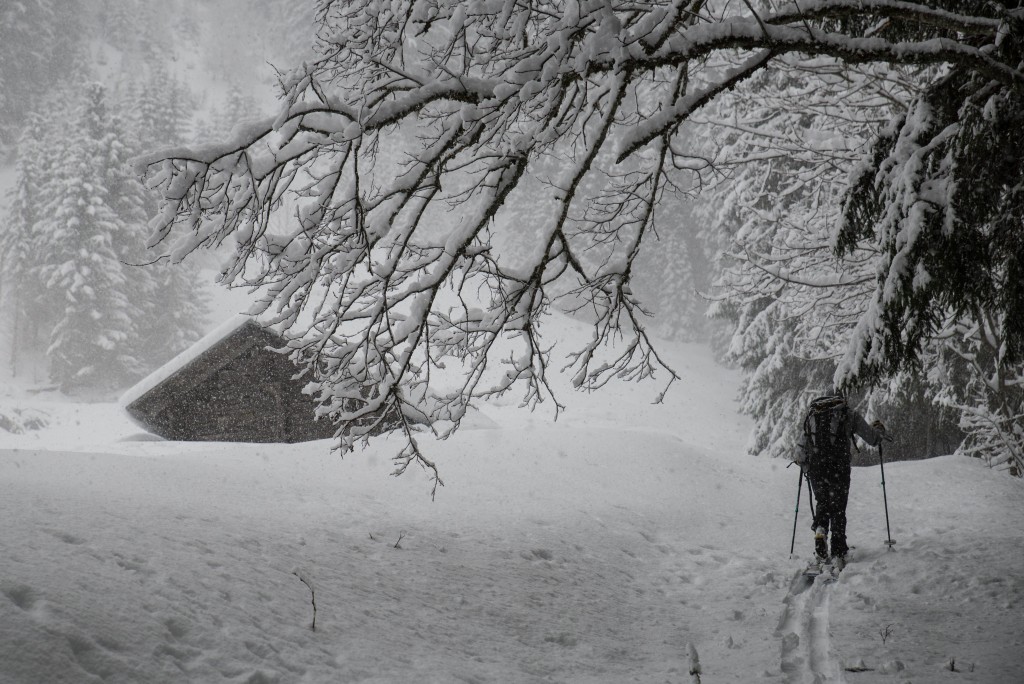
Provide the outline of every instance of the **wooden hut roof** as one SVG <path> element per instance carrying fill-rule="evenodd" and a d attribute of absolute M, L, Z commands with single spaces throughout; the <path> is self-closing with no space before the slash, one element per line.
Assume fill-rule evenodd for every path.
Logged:
<path fill-rule="evenodd" d="M 297 370 L 287 357 L 274 351 L 285 346 L 285 339 L 272 330 L 262 327 L 249 315 L 238 315 L 229 320 L 130 389 L 122 397 L 120 403 L 133 420 L 147 430 L 168 438 L 189 440 L 274 441 L 298 441 L 328 437 L 334 432 L 329 420 L 315 420 L 313 398 L 302 393 L 303 381 L 291 379 Z"/>
<path fill-rule="evenodd" d="M 250 315 L 238 314 L 229 319 L 125 392 L 119 402 L 133 418 L 157 412 L 176 397 L 200 384 L 212 373 L 226 365 L 230 360 L 257 345 L 280 347 L 284 346 L 284 339 L 257 324 Z"/>

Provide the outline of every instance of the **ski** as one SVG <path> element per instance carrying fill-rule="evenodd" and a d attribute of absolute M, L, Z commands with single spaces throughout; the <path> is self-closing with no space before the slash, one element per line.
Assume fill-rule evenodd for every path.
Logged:
<path fill-rule="evenodd" d="M 827 561 L 816 560 L 810 561 L 810 564 L 804 569 L 803 574 L 805 577 L 814 578 L 823 574 L 827 565 L 828 565 Z"/>
<path fill-rule="evenodd" d="M 822 576 L 824 583 L 831 583 L 837 581 L 839 575 L 845 566 L 847 562 L 839 559 L 830 559 L 826 561 L 814 560 L 803 571 L 803 576 L 812 579 L 812 580 Z"/>

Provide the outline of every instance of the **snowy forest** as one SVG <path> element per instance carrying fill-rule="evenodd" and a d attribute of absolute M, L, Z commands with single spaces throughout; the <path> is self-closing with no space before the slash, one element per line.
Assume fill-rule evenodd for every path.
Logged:
<path fill-rule="evenodd" d="M 236 123 L 259 115 L 257 73 L 210 51 L 197 54 L 204 32 L 228 20 L 238 7 L 205 8 L 201 17 L 181 3 L 88 1 L 5 3 L 0 18 L 0 151 L 11 175 L 2 228 L 2 301 L 8 374 L 41 384 L 52 383 L 69 393 L 120 391 L 194 342 L 206 328 L 206 290 L 198 263 L 172 264 L 169 255 L 147 248 L 150 221 L 158 205 L 126 162 L 133 157 L 151 149 L 176 146 L 228 133 Z M 280 10 L 269 3 L 261 9 L 263 22 Z M 198 69 L 208 75 L 191 79 Z"/>
<path fill-rule="evenodd" d="M 1024 670 L 1024 126 L 1024 6 L 966 0 L 0 0 L 0 683 L 21 684 L 232 682 L 237 684 L 721 682 L 1008 684 Z M 798 457 L 810 404 L 835 389 L 846 433 L 836 428 L 826 475 Z"/>
<path fill-rule="evenodd" d="M 651 381 L 656 401 L 677 375 L 659 356 L 659 340 L 708 340 L 722 363 L 743 369 L 742 409 L 755 420 L 747 450 L 776 457 L 792 451 L 808 398 L 835 384 L 900 434 L 905 458 L 960 452 L 1020 476 L 1024 462 L 1024 352 L 1019 142 L 1021 11 L 979 2 L 673 2 L 644 6 L 613 2 L 141 2 L 27 0 L 5 5 L 0 23 L 0 146 L 8 184 L 0 230 L 6 372 L 71 393 L 120 391 L 196 341 L 209 324 L 206 301 L 213 281 L 254 292 L 266 322 L 288 330 L 293 358 L 305 371 L 347 448 L 364 436 L 356 418 L 389 406 L 444 431 L 457 427 L 471 401 L 513 393 L 529 408 L 548 401 L 556 415 L 569 399 L 551 393 L 548 373 L 566 371 L 579 389 L 598 389 L 614 376 Z M 555 369 L 540 325 L 550 310 L 568 313 L 592 324 L 593 338 Z M 410 431 L 403 459 L 426 464 Z"/>

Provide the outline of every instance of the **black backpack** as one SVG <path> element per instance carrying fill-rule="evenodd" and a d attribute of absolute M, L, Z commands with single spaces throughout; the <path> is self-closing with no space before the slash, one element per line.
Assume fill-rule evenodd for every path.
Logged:
<path fill-rule="evenodd" d="M 825 396 L 814 399 L 811 403 L 804 424 L 804 440 L 805 462 L 812 465 L 816 463 L 839 461 L 848 457 L 848 407 L 846 402 L 841 396 Z"/>

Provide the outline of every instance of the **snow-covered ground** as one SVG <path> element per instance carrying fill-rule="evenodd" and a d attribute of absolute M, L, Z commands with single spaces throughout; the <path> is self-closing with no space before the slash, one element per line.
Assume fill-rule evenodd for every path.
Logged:
<path fill-rule="evenodd" d="M 798 576 L 804 562 L 788 556 L 797 474 L 782 463 L 744 455 L 747 422 L 735 413 L 736 374 L 715 366 L 706 349 L 679 345 L 667 353 L 682 378 L 661 406 L 651 406 L 655 386 L 614 386 L 595 394 L 562 394 L 571 407 L 555 424 L 543 409 L 531 414 L 509 405 L 484 405 L 475 421 L 446 442 L 427 444 L 447 484 L 432 502 L 422 473 L 388 478 L 396 443 L 385 441 L 340 460 L 325 441 L 298 445 L 189 444 L 144 440 L 113 403 L 82 404 L 11 392 L 10 400 L 44 409 L 53 419 L 45 430 L 0 439 L 0 682 L 692 682 L 690 644 L 699 656 L 702 682 L 1024 682 L 1024 483 L 954 457 L 889 465 L 886 472 L 895 550 L 888 553 L 878 469 L 855 471 L 850 510 L 854 560 L 835 585 L 809 584 Z M 810 555 L 811 543 L 805 512 L 798 533 L 798 555 Z"/>

